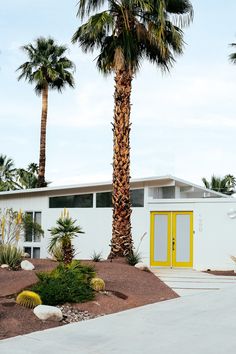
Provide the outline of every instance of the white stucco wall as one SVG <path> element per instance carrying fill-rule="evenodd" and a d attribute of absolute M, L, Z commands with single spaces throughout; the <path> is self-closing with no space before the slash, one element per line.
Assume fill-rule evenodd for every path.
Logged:
<path fill-rule="evenodd" d="M 132 215 L 132 231 L 135 248 L 137 248 L 141 237 L 145 232 L 147 233 L 142 242 L 140 247 L 140 251 L 145 262 L 150 263 L 150 211 L 193 211 L 194 221 L 194 269 L 202 270 L 207 269 L 233 269 L 234 265 L 229 255 L 236 255 L 236 219 L 230 219 L 227 214 L 231 208 L 236 210 L 236 200 L 232 199 L 199 199 L 159 200 L 148 203 L 147 196 L 147 186 L 145 189 L 145 208 L 134 208 Z M 87 259 L 91 257 L 93 251 L 102 252 L 104 259 L 109 253 L 109 245 L 111 237 L 112 208 L 70 208 L 69 211 L 71 216 L 76 219 L 86 233 L 79 236 L 75 243 L 75 246 L 78 252 L 78 258 Z M 48 206 L 48 196 L 26 196 L 5 198 L 0 200 L 0 209 L 12 207 L 14 210 L 33 211 L 42 211 L 42 227 L 45 232 L 45 236 L 41 242 L 41 257 L 44 258 L 48 256 L 47 249 L 50 235 L 47 230 L 53 226 L 60 215 L 62 209 L 50 209 Z"/>
<path fill-rule="evenodd" d="M 149 203 L 149 211 L 193 211 L 194 232 L 193 241 L 193 268 L 199 270 L 204 270 L 208 269 L 217 270 L 230 270 L 236 267 L 230 258 L 230 255 L 236 255 L 236 219 L 231 219 L 228 215 L 229 210 L 234 209 L 236 210 L 236 200 L 232 199 L 225 200 L 221 199 L 215 199 L 207 200 L 208 199 L 200 201 L 174 200 L 159 201 L 158 203 Z"/>
<path fill-rule="evenodd" d="M 101 252 L 104 258 L 108 256 L 110 249 L 109 245 L 111 238 L 112 214 L 112 208 L 67 208 L 71 217 L 77 220 L 85 233 L 80 235 L 74 241 L 74 245 L 78 254 L 78 258 L 85 259 L 89 259 L 94 251 Z M 44 238 L 42 238 L 41 243 L 33 243 L 35 247 L 41 246 L 41 258 L 45 258 L 49 256 L 47 251 L 50 235 L 49 229 L 54 226 L 63 209 L 57 208 L 48 208 L 49 202 L 48 196 L 40 196 L 36 197 L 12 198 L 10 199 L 0 200 L 0 209 L 13 208 L 14 210 L 31 211 L 42 211 L 42 227 L 45 233 Z M 147 213 L 144 208 L 134 208 L 132 215 L 132 228 L 134 244 L 137 248 L 140 238 L 144 232 L 148 232 L 149 225 L 146 222 L 146 217 Z M 144 253 L 146 257 L 148 257 L 149 247 L 146 248 Z M 32 243 L 24 243 L 24 246 L 31 246 Z M 144 241 L 148 242 L 148 236 L 147 234 Z"/>

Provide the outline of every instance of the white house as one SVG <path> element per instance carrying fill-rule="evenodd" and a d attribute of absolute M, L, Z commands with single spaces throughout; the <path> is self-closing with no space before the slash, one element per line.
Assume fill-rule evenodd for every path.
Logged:
<path fill-rule="evenodd" d="M 132 231 L 135 247 L 139 244 L 141 238 L 145 233 L 139 249 L 145 262 L 152 266 L 167 267 L 187 267 L 200 270 L 209 269 L 233 269 L 233 264 L 230 255 L 236 255 L 236 199 L 224 195 L 204 188 L 172 176 L 165 176 L 131 180 L 131 193 L 133 209 L 132 216 Z M 40 223 L 45 232 L 44 238 L 40 238 L 29 233 L 25 237 L 23 244 L 25 251 L 30 253 L 32 257 L 48 257 L 47 248 L 50 235 L 48 229 L 55 225 L 57 219 L 64 208 L 68 209 L 72 218 L 76 218 L 85 233 L 76 238 L 75 245 L 78 252 L 78 258 L 85 259 L 90 257 L 94 251 L 101 252 L 105 258 L 109 253 L 109 245 L 111 237 L 112 211 L 111 198 L 111 182 L 101 183 L 85 184 L 69 186 L 5 192 L 0 193 L 0 209 L 11 208 L 15 210 L 21 209 L 31 214 L 34 219 Z"/>

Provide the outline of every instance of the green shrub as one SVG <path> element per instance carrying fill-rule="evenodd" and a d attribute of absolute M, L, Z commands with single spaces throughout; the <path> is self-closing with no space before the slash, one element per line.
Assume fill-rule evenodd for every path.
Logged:
<path fill-rule="evenodd" d="M 75 303 L 85 302 L 94 298 L 94 292 L 90 284 L 91 279 L 94 277 L 95 273 L 93 267 L 89 266 L 85 266 L 81 265 L 79 261 L 74 261 L 69 265 L 60 264 L 57 268 L 50 272 L 44 272 L 36 273 L 39 279 L 39 283 L 32 287 L 32 290 L 38 293 L 42 300 L 43 304 L 53 306 L 66 303 L 66 302 Z"/>
<path fill-rule="evenodd" d="M 19 267 L 23 257 L 23 253 L 22 249 L 19 248 L 14 245 L 10 244 L 0 244 L 0 264 L 5 264 L 9 265 L 9 267 L 15 270 Z"/>
<path fill-rule="evenodd" d="M 99 278 L 93 278 L 90 283 L 92 287 L 95 291 L 104 291 L 105 289 L 105 283 L 103 279 Z"/>
<path fill-rule="evenodd" d="M 94 251 L 91 257 L 91 260 L 95 262 L 100 262 L 102 259 L 102 253 L 100 252 L 101 253 L 97 253 Z"/>
<path fill-rule="evenodd" d="M 19 294 L 18 295 L 16 299 L 16 303 L 25 307 L 29 308 L 33 308 L 37 306 L 42 304 L 41 298 L 40 297 L 37 293 L 30 291 L 26 291 L 28 290 L 24 291 L 23 291 Z"/>
<path fill-rule="evenodd" d="M 129 254 L 126 258 L 128 264 L 133 266 L 138 263 L 142 261 L 142 258 L 140 253 L 136 251 L 132 252 L 130 255 Z"/>

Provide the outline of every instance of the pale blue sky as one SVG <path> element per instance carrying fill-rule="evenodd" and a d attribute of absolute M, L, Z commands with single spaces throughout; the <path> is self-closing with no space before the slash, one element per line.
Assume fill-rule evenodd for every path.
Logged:
<path fill-rule="evenodd" d="M 235 102 L 236 80 L 236 67 L 229 63 L 228 58 L 231 48 L 227 45 L 236 40 L 236 1 L 193 0 L 195 14 L 194 21 L 185 32 L 186 49 L 183 56 L 178 58 L 175 66 L 169 75 L 163 76 L 157 68 L 145 62 L 133 85 L 132 104 L 132 120 L 131 151 L 132 157 L 131 174 L 134 178 L 157 175 L 172 174 L 200 184 L 202 175 L 208 177 L 213 173 L 223 175 L 229 173 L 236 175 L 236 106 Z M 112 145 L 111 123 L 113 114 L 113 77 L 105 78 L 97 71 L 93 59 L 96 55 L 84 55 L 77 46 L 70 45 L 71 38 L 79 23 L 75 16 L 77 0 L 16 0 L 2 3 L 0 21 L 0 113 L 1 129 L 0 152 L 14 159 L 18 167 L 26 167 L 29 162 L 38 161 L 41 100 L 34 94 L 33 87 L 24 81 L 18 82 L 15 69 L 27 59 L 18 47 L 32 41 L 39 36 L 52 36 L 60 43 L 67 44 L 70 50 L 68 55 L 76 64 L 76 90 L 67 89 L 62 95 L 51 91 L 49 98 L 49 106 L 47 146 L 47 161 L 46 178 L 57 184 L 64 184 L 106 180 L 111 179 Z"/>

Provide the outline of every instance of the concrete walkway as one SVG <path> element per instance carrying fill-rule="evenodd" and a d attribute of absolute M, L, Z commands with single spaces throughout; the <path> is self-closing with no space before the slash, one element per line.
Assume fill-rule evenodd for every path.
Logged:
<path fill-rule="evenodd" d="M 236 276 L 218 276 L 189 269 L 176 269 L 152 268 L 152 272 L 156 275 L 179 295 L 184 296 L 193 295 L 202 293 L 226 288 L 236 285 Z"/>
<path fill-rule="evenodd" d="M 236 285 L 226 289 L 208 292 L 193 296 L 187 296 L 138 308 L 91 320 L 61 327 L 1 341 L 0 354 L 83 354 L 143 354 L 147 352 L 153 353 L 170 354 L 176 353 L 187 354 L 234 354 L 236 349 Z"/>

